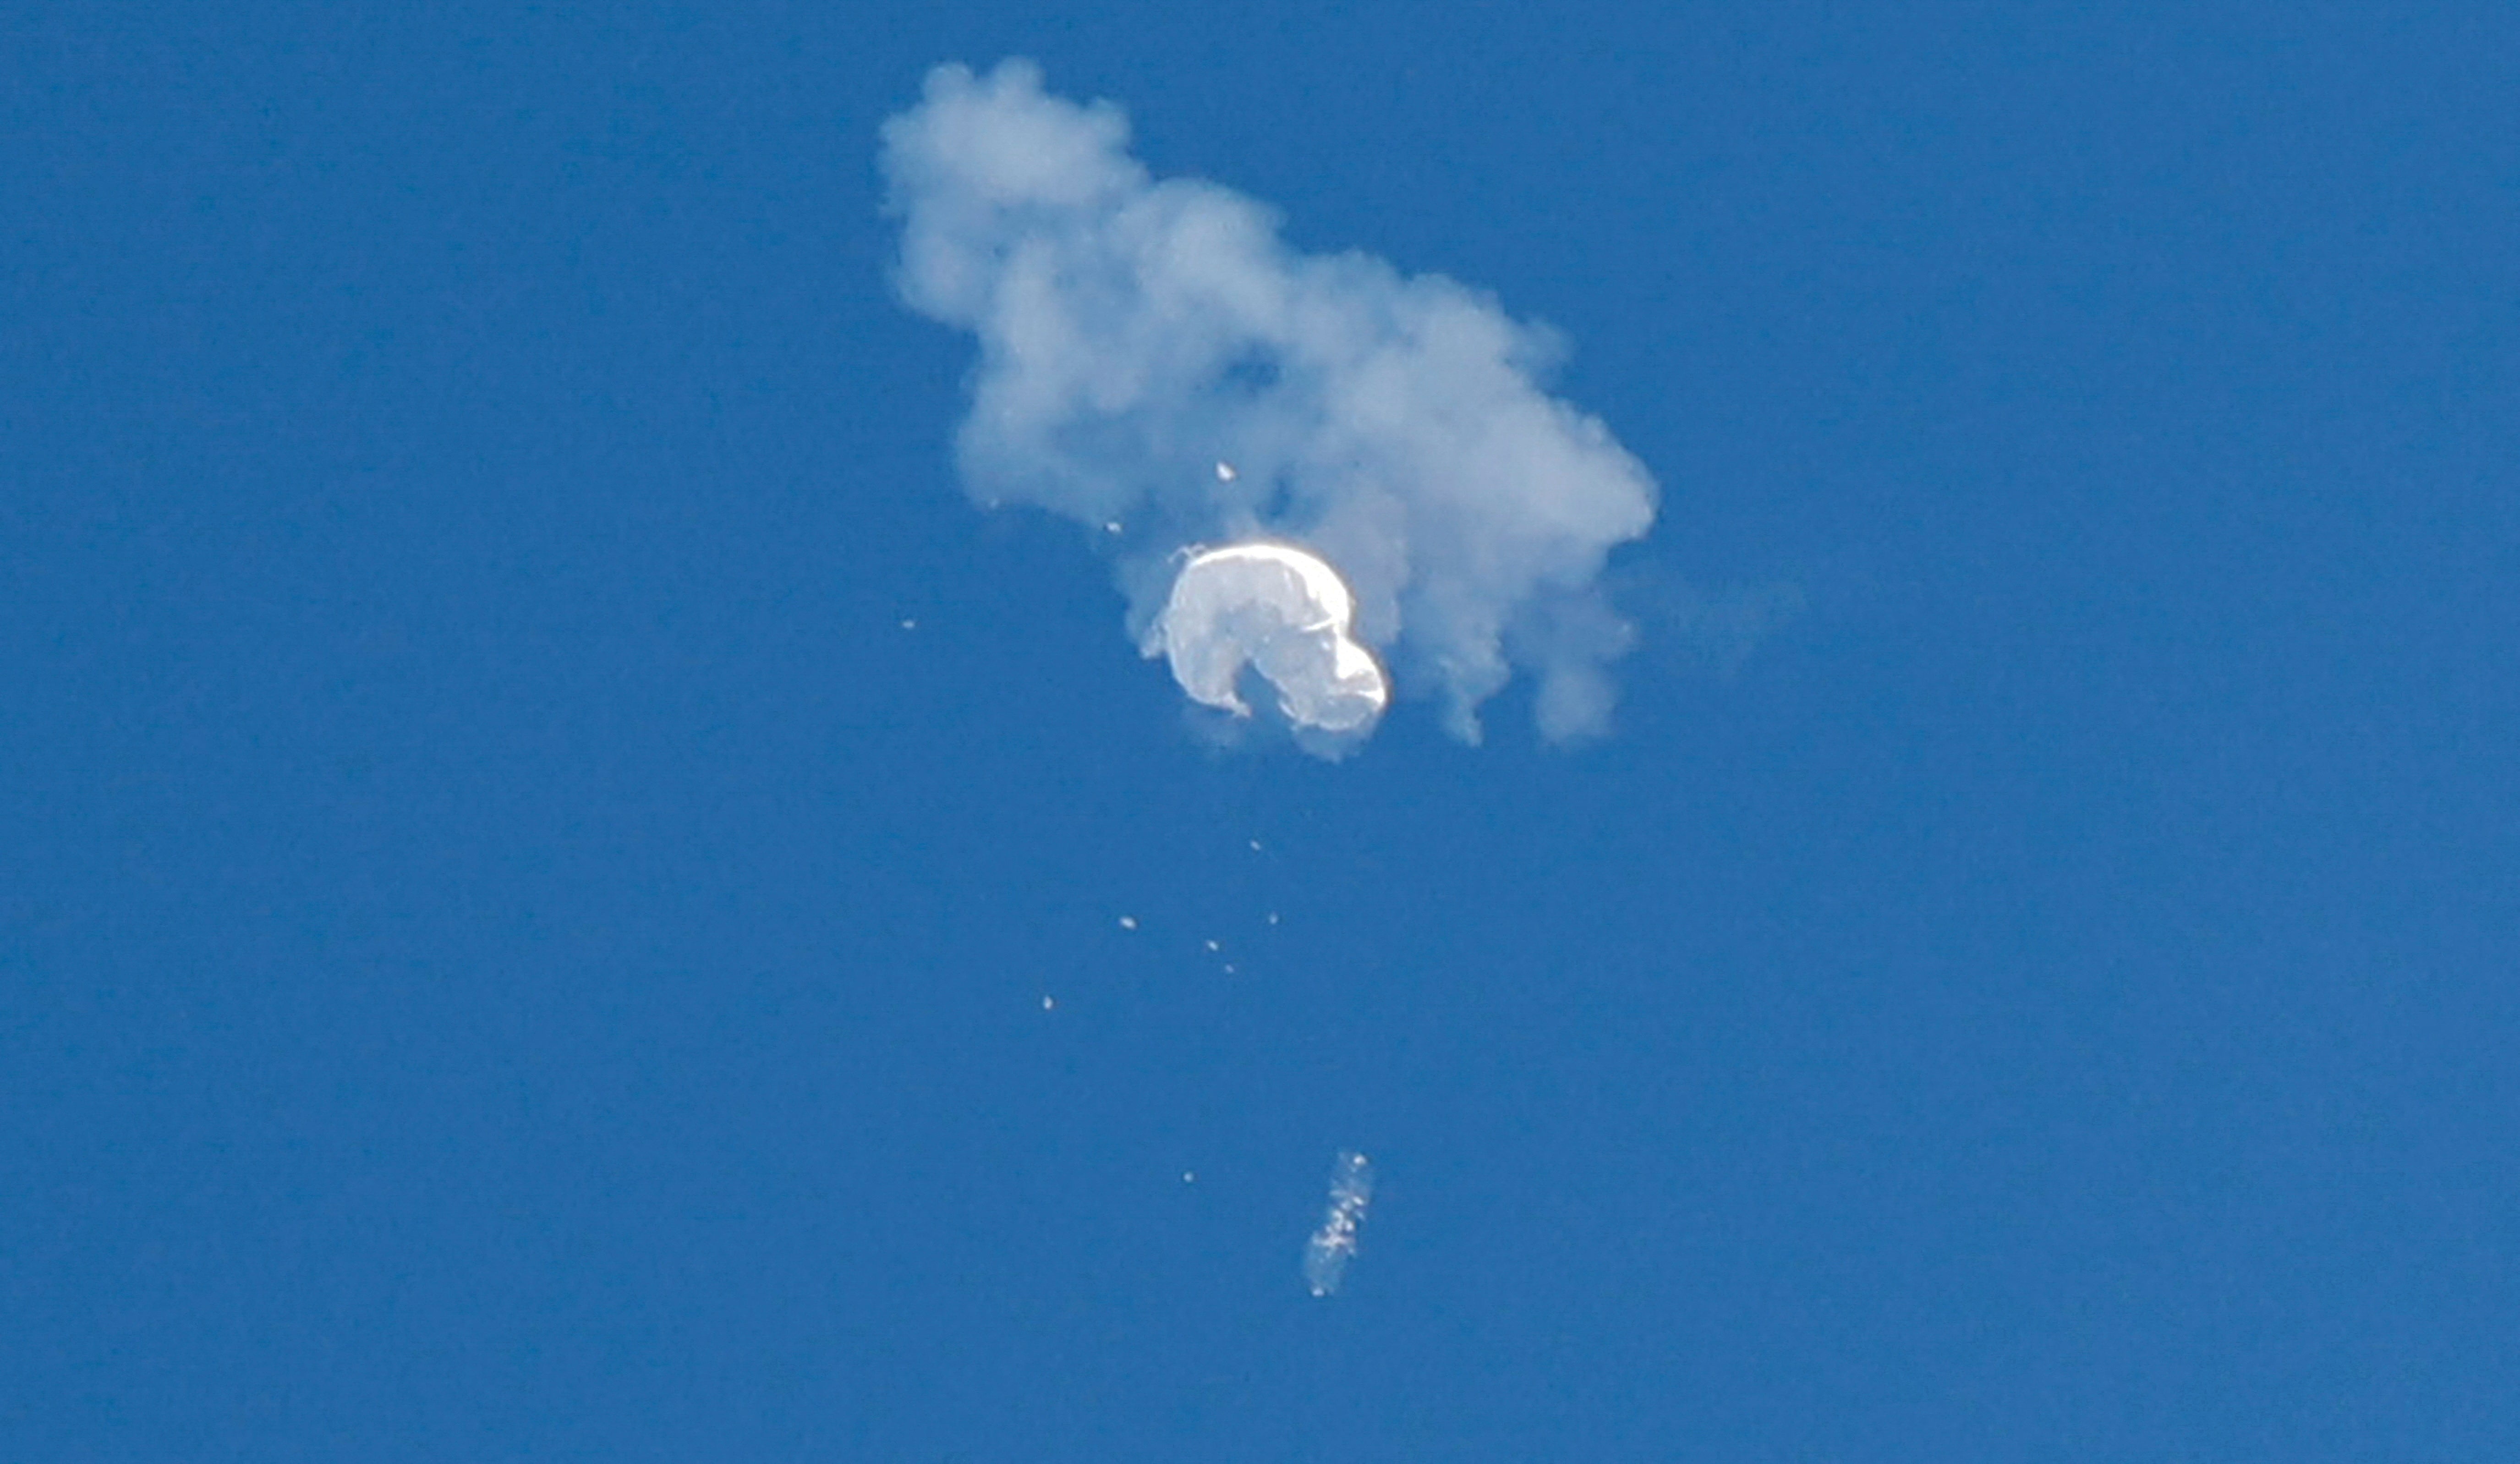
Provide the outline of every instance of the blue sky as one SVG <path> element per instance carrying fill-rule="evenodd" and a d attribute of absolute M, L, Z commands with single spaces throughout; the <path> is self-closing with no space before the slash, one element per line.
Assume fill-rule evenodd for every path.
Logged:
<path fill-rule="evenodd" d="M 592 8 L 37 5 L 8 21 L 0 67 L 0 1453 L 46 1460 L 2442 1460 L 2519 1449 L 2516 615 L 2520 24 L 2502 7 L 1269 7 L 973 5 L 948 15 L 742 3 Z M 1420 682 L 1349 758 L 1211 746 L 1125 628 L 1126 603 L 1089 533 L 1045 512 L 974 507 L 953 464 L 973 345 L 899 301 L 877 136 L 936 63 L 1037 59 L 1054 93 L 1119 103 L 1156 174 L 1205 176 L 1279 208 L 1289 244 L 1460 279 L 1569 343 L 1550 389 L 1601 418 L 1660 483 L 1660 520 L 1600 581 L 1637 632 L 1607 738 L 1550 747 L 1517 679 L 1464 746 Z M 1302 1250 L 1345 1148 L 1372 1155 L 1379 1186 L 1340 1295 L 1307 1295 Z"/>

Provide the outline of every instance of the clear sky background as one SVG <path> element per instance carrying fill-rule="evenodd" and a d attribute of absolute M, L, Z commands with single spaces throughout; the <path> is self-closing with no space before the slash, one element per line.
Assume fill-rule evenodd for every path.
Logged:
<path fill-rule="evenodd" d="M 2520 15 L 2506 5 L 80 5 L 34 3 L 0 21 L 0 1443 L 9 1460 L 2426 1461 L 2520 1458 L 2520 700 L 2511 671 L 2520 616 Z M 1662 483 L 1662 521 L 1608 576 L 1640 633 L 1611 737 L 1573 753 L 1541 745 L 1518 684 L 1470 749 L 1412 699 L 1349 760 L 1210 748 L 1126 635 L 1108 569 L 1071 524 L 972 506 L 951 466 L 971 343 L 897 304 L 876 137 L 935 63 L 1016 56 L 1132 114 L 1141 157 L 1272 202 L 1301 249 L 1360 249 L 1482 288 L 1572 343 L 1555 389 L 1604 419 Z M 1300 1258 L 1340 1148 L 1372 1155 L 1381 1183 L 1342 1294 L 1309 1297 Z"/>

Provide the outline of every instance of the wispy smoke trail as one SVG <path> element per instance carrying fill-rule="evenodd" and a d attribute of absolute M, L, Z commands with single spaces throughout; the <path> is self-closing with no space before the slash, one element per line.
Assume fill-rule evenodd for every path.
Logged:
<path fill-rule="evenodd" d="M 1334 1164 L 1328 1205 L 1322 1224 L 1307 1243 L 1304 1263 L 1306 1281 L 1314 1297 L 1326 1297 L 1337 1293 L 1347 1265 L 1358 1249 L 1360 1228 L 1372 1194 L 1373 1178 L 1371 1166 L 1364 1154 L 1342 1150 Z"/>
<path fill-rule="evenodd" d="M 1439 691 L 1457 734 L 1475 741 L 1478 707 L 1521 668 L 1538 676 L 1537 716 L 1546 735 L 1562 740 L 1600 731 L 1613 699 L 1604 670 L 1629 638 L 1595 584 L 1610 547 L 1644 534 L 1654 518 L 1654 483 L 1597 420 L 1543 392 L 1537 379 L 1557 351 L 1549 332 L 1508 318 L 1491 298 L 1439 276 L 1405 276 L 1372 255 L 1302 255 L 1281 242 L 1271 209 L 1196 178 L 1156 181 L 1127 152 L 1127 121 L 1109 103 L 1080 105 L 1045 94 L 1035 66 L 1011 60 L 983 77 L 952 65 L 929 74 L 922 103 L 884 124 L 888 208 L 903 224 L 899 287 L 913 309 L 976 334 L 981 351 L 957 450 L 968 488 L 984 503 L 1035 503 L 1083 522 L 1117 548 L 1139 636 L 1164 602 L 1173 551 L 1190 544 L 1264 537 L 1302 544 L 1333 563 L 1357 595 L 1359 634 L 1385 652 L 1404 687 Z"/>

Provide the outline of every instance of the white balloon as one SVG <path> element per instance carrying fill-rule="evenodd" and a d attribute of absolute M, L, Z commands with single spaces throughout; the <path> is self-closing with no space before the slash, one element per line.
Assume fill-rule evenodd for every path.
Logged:
<path fill-rule="evenodd" d="M 1146 655 L 1167 657 L 1176 681 L 1192 700 L 1245 717 L 1252 713 L 1236 689 L 1244 667 L 1252 667 L 1277 690 L 1280 709 L 1296 725 L 1335 732 L 1363 729 L 1374 721 L 1388 704 L 1388 682 L 1372 653 L 1353 636 L 1354 599 L 1346 583 L 1328 563 L 1302 548 L 1282 542 L 1254 541 L 1196 552 L 1183 567 L 1145 646 Z"/>

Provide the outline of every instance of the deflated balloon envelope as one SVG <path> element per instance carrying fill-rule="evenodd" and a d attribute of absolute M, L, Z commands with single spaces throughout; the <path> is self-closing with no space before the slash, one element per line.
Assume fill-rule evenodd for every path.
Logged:
<path fill-rule="evenodd" d="M 1353 637 L 1354 600 L 1346 584 L 1328 563 L 1295 545 L 1257 540 L 1202 551 L 1190 558 L 1175 580 L 1166 607 L 1148 637 L 1146 654 L 1166 656 L 1177 683 L 1196 702 L 1247 717 L 1252 709 L 1237 694 L 1236 683 L 1247 664 L 1278 690 L 1280 710 L 1296 725 L 1342 733 L 1371 725 L 1388 704 L 1388 682 L 1371 652 Z"/>

